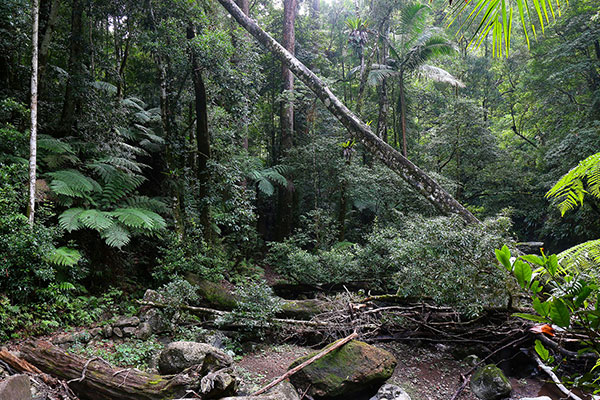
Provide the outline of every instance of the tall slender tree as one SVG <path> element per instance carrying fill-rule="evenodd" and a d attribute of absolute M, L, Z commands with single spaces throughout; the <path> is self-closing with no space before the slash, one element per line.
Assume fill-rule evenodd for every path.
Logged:
<path fill-rule="evenodd" d="M 280 122 L 281 127 L 280 152 L 281 155 L 285 155 L 293 146 L 294 120 L 294 105 L 292 97 L 294 89 L 294 76 L 288 66 L 282 62 L 282 70 L 283 90 L 286 98 L 281 103 Z M 278 220 L 278 239 L 282 239 L 290 233 L 292 229 L 293 209 L 293 196 L 292 187 L 288 186 L 279 189 L 277 218 Z M 295 52 L 295 30 L 294 26 L 296 13 L 296 0 L 284 0 L 283 44 L 286 50 L 292 54 Z"/>
<path fill-rule="evenodd" d="M 34 223 L 36 191 L 36 178 L 37 156 L 37 117 L 38 95 L 38 48 L 39 14 L 39 0 L 33 0 L 32 5 L 32 52 L 31 75 L 31 95 L 30 112 L 31 120 L 30 143 L 29 174 L 29 193 L 28 220 L 31 227 Z"/>

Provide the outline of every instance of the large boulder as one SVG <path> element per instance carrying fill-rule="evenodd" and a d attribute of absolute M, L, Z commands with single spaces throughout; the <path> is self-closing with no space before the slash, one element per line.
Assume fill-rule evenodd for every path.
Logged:
<path fill-rule="evenodd" d="M 171 343 L 159 354 L 158 367 L 161 374 L 176 374 L 192 366 L 201 366 L 202 373 L 213 372 L 225 368 L 230 367 L 233 361 L 231 356 L 216 348 L 204 343 L 179 341 Z"/>
<path fill-rule="evenodd" d="M 14 375 L 8 377 L 4 380 L 0 382 L 0 399 L 13 400 L 30 400 L 32 396 L 31 393 L 31 387 L 29 377 L 26 375 Z"/>
<path fill-rule="evenodd" d="M 238 383 L 236 378 L 233 374 L 231 368 L 226 368 L 214 372 L 210 372 L 201 379 L 200 391 L 204 399 L 208 399 L 221 398 L 236 393 Z"/>
<path fill-rule="evenodd" d="M 498 400 L 509 396 L 512 390 L 512 386 L 501 370 L 495 364 L 489 364 L 476 371 L 471 378 L 470 384 L 471 390 L 475 396 L 482 400 Z"/>
<path fill-rule="evenodd" d="M 389 352 L 359 341 L 351 341 L 314 362 L 293 375 L 290 379 L 293 385 L 301 391 L 308 390 L 309 396 L 330 397 L 340 396 L 363 390 L 369 386 L 380 384 L 393 374 L 397 362 L 394 356 Z M 317 353 L 313 353 L 298 359 L 290 365 L 290 369 L 313 357 Z"/>

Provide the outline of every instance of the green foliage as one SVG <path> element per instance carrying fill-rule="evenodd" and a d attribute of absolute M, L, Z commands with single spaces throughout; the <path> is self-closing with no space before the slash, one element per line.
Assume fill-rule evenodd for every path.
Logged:
<path fill-rule="evenodd" d="M 266 332 L 274 327 L 272 319 L 281 308 L 281 302 L 279 298 L 275 297 L 270 287 L 263 281 L 249 281 L 238 286 L 235 291 L 235 295 L 238 300 L 235 309 L 225 317 L 221 318 L 219 322 L 224 325 L 231 324 L 239 325 L 243 331 L 247 333 L 258 334 L 261 339 L 265 339 Z"/>
<path fill-rule="evenodd" d="M 580 162 L 579 164 L 558 180 L 554 186 L 546 193 L 546 197 L 553 200 L 563 216 L 566 212 L 575 208 L 583 204 L 584 196 L 588 194 L 600 199 L 600 153 L 596 153 Z"/>
<path fill-rule="evenodd" d="M 267 196 L 273 196 L 275 189 L 273 183 L 284 187 L 288 185 L 288 181 L 284 175 L 290 170 L 286 165 L 277 165 L 272 167 L 261 170 L 253 170 L 249 172 L 249 178 L 256 183 L 258 189 Z"/>
<path fill-rule="evenodd" d="M 104 340 L 97 342 L 95 346 L 91 346 L 81 343 L 76 343 L 70 347 L 69 351 L 83 356 L 87 358 L 99 357 L 111 364 L 120 366 L 126 368 L 136 368 L 146 372 L 150 370 L 150 363 L 155 356 L 161 351 L 164 346 L 153 337 L 145 341 L 134 339 L 128 340 L 122 343 L 116 344 L 109 340 Z"/>

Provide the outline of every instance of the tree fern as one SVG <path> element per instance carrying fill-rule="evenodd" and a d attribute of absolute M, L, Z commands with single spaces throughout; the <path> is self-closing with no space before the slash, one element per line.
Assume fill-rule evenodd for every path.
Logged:
<path fill-rule="evenodd" d="M 600 198 L 600 153 L 596 153 L 580 162 L 576 167 L 572 169 L 566 174 L 546 193 L 546 197 L 552 199 L 563 215 L 568 211 L 574 209 L 582 204 L 586 194 L 590 194 L 595 197 Z"/>
<path fill-rule="evenodd" d="M 286 177 L 282 175 L 289 171 L 289 166 L 277 165 L 266 169 L 250 171 L 248 175 L 251 180 L 255 181 L 259 190 L 265 195 L 270 196 L 274 194 L 275 187 L 274 187 L 273 183 L 277 184 L 281 186 L 286 186 L 288 182 Z"/>
<path fill-rule="evenodd" d="M 59 225 L 61 228 L 69 232 L 80 229 L 84 226 L 79 219 L 79 216 L 86 210 L 82 208 L 71 208 L 66 210 L 58 217 Z"/>
<path fill-rule="evenodd" d="M 93 229 L 99 231 L 109 228 L 114 222 L 111 217 L 110 213 L 94 209 L 90 209 L 78 214 L 77 217 L 80 223 L 87 228 Z"/>
<path fill-rule="evenodd" d="M 52 177 L 53 179 L 49 186 L 56 194 L 70 197 L 81 198 L 88 198 L 91 193 L 101 191 L 100 185 L 93 179 L 84 175 L 78 171 L 70 169 L 72 170 L 62 170 L 49 173 L 48 175 Z"/>
<path fill-rule="evenodd" d="M 600 265 L 600 239 L 588 241 L 572 247 L 558 254 L 558 259 L 561 265 L 566 268 L 574 268 L 581 272 L 585 272 L 587 273 L 591 272 L 595 274 L 598 279 L 598 265 Z"/>
<path fill-rule="evenodd" d="M 108 245 L 112 247 L 121 248 L 129 243 L 131 235 L 129 231 L 119 223 L 115 223 L 108 228 L 100 232 L 100 236 Z"/>
<path fill-rule="evenodd" d="M 80 252 L 74 249 L 71 249 L 67 247 L 61 247 L 59 248 L 55 248 L 47 257 L 48 261 L 54 264 L 62 266 L 72 266 L 77 264 L 82 257 Z"/>
<path fill-rule="evenodd" d="M 150 234 L 155 233 L 166 227 L 166 222 L 160 215 L 149 210 L 140 208 L 119 208 L 111 212 L 111 215 L 115 216 L 122 224 L 129 228 L 132 228 L 138 230 L 145 231 Z"/>

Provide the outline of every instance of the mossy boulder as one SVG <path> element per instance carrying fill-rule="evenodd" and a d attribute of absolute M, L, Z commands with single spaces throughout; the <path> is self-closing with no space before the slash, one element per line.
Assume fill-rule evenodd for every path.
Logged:
<path fill-rule="evenodd" d="M 203 300 L 206 305 L 217 309 L 229 311 L 235 308 L 237 304 L 237 300 L 229 288 L 222 282 L 214 282 L 201 279 L 197 274 L 189 273 L 184 277 L 188 282 L 196 286 L 197 293 Z"/>
<path fill-rule="evenodd" d="M 509 381 L 500 369 L 495 364 L 489 364 L 477 370 L 471 378 L 470 384 L 471 390 L 475 396 L 482 400 L 498 400 L 509 396 L 512 390 L 512 387 Z"/>
<path fill-rule="evenodd" d="M 277 314 L 277 316 L 288 318 L 305 319 L 309 319 L 328 310 L 330 307 L 329 303 L 323 300 L 317 299 L 307 299 L 305 300 L 283 300 L 280 311 Z"/>
<path fill-rule="evenodd" d="M 389 378 L 393 373 L 397 362 L 394 356 L 389 352 L 360 341 L 351 341 L 304 368 L 290 378 L 292 384 L 302 392 L 308 389 L 308 394 L 314 397 L 337 397 L 361 391 L 369 387 L 380 384 Z M 313 357 L 316 352 L 295 360 L 290 366 L 290 369 Z M 334 342 L 327 347 L 334 346 Z"/>

